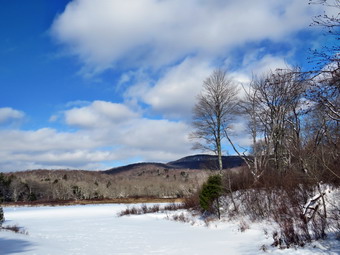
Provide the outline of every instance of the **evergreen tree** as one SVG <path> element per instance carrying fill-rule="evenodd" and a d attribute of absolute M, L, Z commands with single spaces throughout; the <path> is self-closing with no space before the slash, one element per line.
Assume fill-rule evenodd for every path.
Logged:
<path fill-rule="evenodd" d="M 203 184 L 201 191 L 199 195 L 199 199 L 201 208 L 204 210 L 214 214 L 217 213 L 219 220 L 220 218 L 220 212 L 219 197 L 221 196 L 222 192 L 222 177 L 219 175 L 213 175 L 208 178 L 207 182 Z"/>

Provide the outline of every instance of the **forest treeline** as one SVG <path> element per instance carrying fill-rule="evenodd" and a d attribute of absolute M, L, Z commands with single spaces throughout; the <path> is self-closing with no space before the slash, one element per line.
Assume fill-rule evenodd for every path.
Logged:
<path fill-rule="evenodd" d="M 142 167 L 142 168 L 116 174 L 106 174 L 102 172 L 73 170 L 39 170 L 9 173 L 0 173 L 0 198 L 1 202 L 36 201 L 79 200 L 96 199 L 106 199 L 135 197 L 166 198 L 178 198 L 187 196 L 197 191 L 200 186 L 211 172 L 202 170 L 169 169 L 157 167 Z"/>

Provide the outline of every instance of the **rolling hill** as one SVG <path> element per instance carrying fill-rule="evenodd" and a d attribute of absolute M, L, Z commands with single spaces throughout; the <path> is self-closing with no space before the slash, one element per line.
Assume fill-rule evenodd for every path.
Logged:
<path fill-rule="evenodd" d="M 189 156 L 173 161 L 166 163 L 156 163 L 148 162 L 131 164 L 124 166 L 108 169 L 110 170 L 103 171 L 103 173 L 110 174 L 116 174 L 124 172 L 137 170 L 141 170 L 160 169 L 158 168 L 165 169 L 177 169 L 208 170 L 218 170 L 218 163 L 217 156 L 204 154 L 193 155 Z M 241 166 L 244 163 L 241 157 L 237 156 L 223 156 L 222 159 L 224 169 L 228 169 Z"/>
<path fill-rule="evenodd" d="M 105 199 L 146 197 L 161 198 L 176 198 L 189 196 L 197 191 L 212 172 L 211 170 L 217 170 L 217 157 L 208 155 L 193 155 L 166 163 L 138 163 L 114 168 L 104 171 L 64 170 L 36 170 L 8 173 L 0 175 L 0 186 L 2 186 L 2 190 L 0 190 L 0 199 L 2 196 L 5 202 L 32 201 L 61 201 L 76 200 Z M 243 164 L 241 157 L 231 156 L 225 156 L 223 159 L 224 168 L 228 169 L 236 168 Z"/>

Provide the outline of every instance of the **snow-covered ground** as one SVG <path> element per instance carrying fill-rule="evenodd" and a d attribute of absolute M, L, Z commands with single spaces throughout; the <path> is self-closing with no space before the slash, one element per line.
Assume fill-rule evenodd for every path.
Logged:
<path fill-rule="evenodd" d="M 298 254 L 302 255 L 311 254 L 325 254 L 329 255 L 340 254 L 340 245 L 329 241 L 314 244 L 304 248 L 280 250 L 269 246 L 272 242 L 270 226 L 264 224 L 254 223 L 244 232 L 239 232 L 239 224 L 231 222 L 213 222 L 207 228 L 198 218 L 195 225 L 167 220 L 167 213 L 157 213 L 144 215 L 117 217 L 117 213 L 126 208 L 126 205 L 106 205 L 67 206 L 55 207 L 5 207 L 4 211 L 6 219 L 4 225 L 17 225 L 23 227 L 28 231 L 28 235 L 21 234 L 5 231 L 0 231 L 0 254 L 29 254 L 46 255 L 50 254 L 61 255 L 100 255 L 113 254 L 117 255 L 160 254 L 188 254 L 192 255 L 207 254 L 213 255 L 226 254 L 230 255 L 239 254 L 245 255 L 250 254 Z M 259 249 L 264 244 L 268 249 L 265 253 Z M 264 229 L 268 230 L 268 236 L 264 234 Z"/>

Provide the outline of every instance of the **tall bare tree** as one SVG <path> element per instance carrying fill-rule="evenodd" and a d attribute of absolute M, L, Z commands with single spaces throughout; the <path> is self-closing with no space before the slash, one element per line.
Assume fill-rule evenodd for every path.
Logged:
<path fill-rule="evenodd" d="M 236 85 L 230 77 L 228 77 L 226 72 L 220 69 L 216 69 L 203 83 L 203 87 L 201 93 L 197 98 L 197 102 L 193 110 L 193 120 L 192 124 L 195 130 L 195 131 L 190 134 L 191 139 L 199 140 L 194 145 L 195 149 L 209 150 L 214 152 L 218 157 L 218 163 L 220 172 L 223 168 L 222 157 L 222 141 L 225 136 L 225 132 L 233 119 L 236 109 L 238 89 Z"/>
<path fill-rule="evenodd" d="M 290 166 L 293 157 L 298 157 L 297 153 L 301 151 L 300 124 L 301 114 L 303 113 L 302 100 L 305 89 L 305 81 L 298 71 L 286 70 L 277 70 L 261 78 L 254 79 L 250 85 L 250 92 L 247 93 L 246 101 L 242 104 L 245 112 L 248 116 L 250 127 L 250 132 L 253 138 L 253 147 L 256 160 L 260 154 L 270 156 L 274 159 L 275 167 L 278 171 Z M 260 137 L 265 144 L 265 151 L 260 152 L 258 147 L 257 136 Z M 258 167 L 258 162 L 256 162 L 255 169 Z"/>
<path fill-rule="evenodd" d="M 321 109 L 333 120 L 339 123 L 340 121 L 340 42 L 340 0 L 310 0 L 310 4 L 320 4 L 325 6 L 329 9 L 335 10 L 334 14 L 330 14 L 326 12 L 313 18 L 313 22 L 311 25 L 323 28 L 325 31 L 325 42 L 320 49 L 314 50 L 312 55 L 310 58 L 315 66 L 314 70 L 309 71 L 310 74 L 314 83 L 309 92 L 309 97 L 312 101 L 316 102 Z"/>
<path fill-rule="evenodd" d="M 315 165 L 318 165 L 317 170 L 314 175 L 320 175 L 320 169 L 327 170 L 326 172 L 339 179 L 340 174 L 339 167 L 333 162 L 339 162 L 340 156 L 340 148 L 339 144 L 340 138 L 340 56 L 340 0 L 310 0 L 310 4 L 320 4 L 327 7 L 328 11 L 332 9 L 332 12 L 325 12 L 313 18 L 312 26 L 320 27 L 325 30 L 325 42 L 320 48 L 315 50 L 310 58 L 312 63 L 316 67 L 308 72 L 311 85 L 306 93 L 306 97 L 313 102 L 313 107 L 309 117 L 313 122 L 308 123 L 309 136 L 306 142 L 306 148 L 310 157 L 307 162 L 308 168 L 313 169 Z"/>
<path fill-rule="evenodd" d="M 234 150 L 243 158 L 249 169 L 254 179 L 254 182 L 257 182 L 264 172 L 264 167 L 269 158 L 269 151 L 266 146 L 263 146 L 264 143 L 261 140 L 262 136 L 263 126 L 261 122 L 262 118 L 261 114 L 260 105 L 258 101 L 259 96 L 259 92 L 256 83 L 256 79 L 254 78 L 247 88 L 243 86 L 243 88 L 245 95 L 239 102 L 239 111 L 241 115 L 245 118 L 249 134 L 250 134 L 252 141 L 251 152 L 250 150 L 251 157 L 247 156 L 244 151 L 242 154 L 238 151 L 236 146 Z"/>

